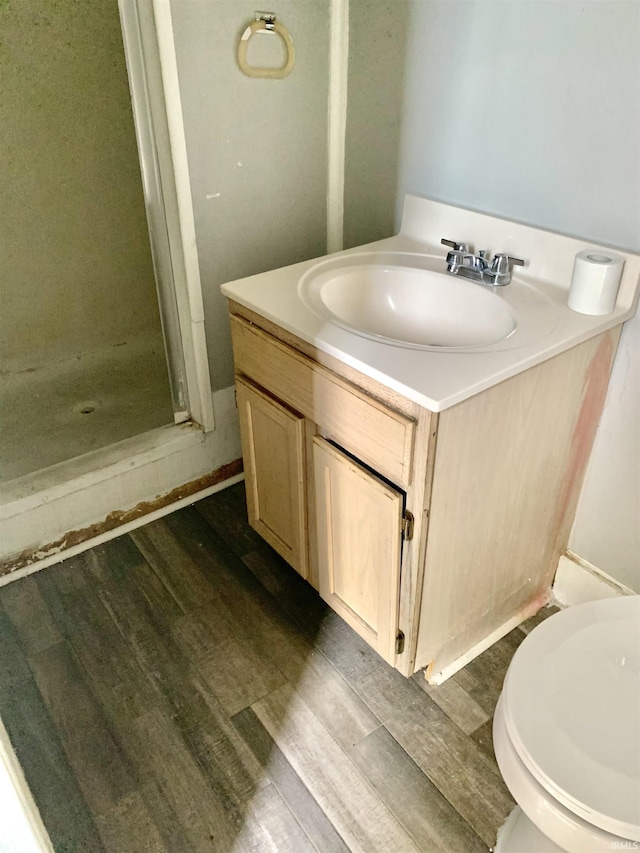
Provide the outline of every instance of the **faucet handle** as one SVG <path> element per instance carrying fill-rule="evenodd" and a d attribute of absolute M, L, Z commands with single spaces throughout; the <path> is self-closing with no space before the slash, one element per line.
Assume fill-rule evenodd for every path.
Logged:
<path fill-rule="evenodd" d="M 521 259 L 513 257 L 503 253 L 500 253 L 495 255 L 491 264 L 491 270 L 493 273 L 500 274 L 508 273 L 512 265 L 525 266 L 525 261 Z"/>
<path fill-rule="evenodd" d="M 464 244 L 453 241 L 448 239 L 442 238 L 441 241 L 441 245 L 447 246 L 451 248 L 455 251 L 460 251 L 465 253 L 469 253 L 469 248 L 468 244 Z"/>

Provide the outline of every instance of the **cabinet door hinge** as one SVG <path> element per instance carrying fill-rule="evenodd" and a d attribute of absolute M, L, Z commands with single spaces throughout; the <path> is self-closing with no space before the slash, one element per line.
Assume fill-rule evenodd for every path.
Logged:
<path fill-rule="evenodd" d="M 396 654 L 402 654 L 404 650 L 405 642 L 405 636 L 403 631 L 398 631 L 396 638 Z"/>
<path fill-rule="evenodd" d="M 408 541 L 412 540 L 414 531 L 414 517 L 412 513 L 405 509 L 403 514 L 401 531 L 404 541 Z"/>

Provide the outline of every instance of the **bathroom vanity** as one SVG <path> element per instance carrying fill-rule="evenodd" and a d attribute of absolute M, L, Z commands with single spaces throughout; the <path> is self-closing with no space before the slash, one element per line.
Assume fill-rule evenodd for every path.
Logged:
<path fill-rule="evenodd" d="M 603 403 L 621 325 L 635 311 L 640 258 L 628 254 L 615 312 L 601 318 L 577 314 L 565 307 L 573 258 L 584 242 L 408 196 L 400 235 L 367 247 L 223 285 L 229 300 L 249 516 L 252 525 L 386 661 L 408 676 L 420 668 L 437 684 L 546 603 L 559 557 L 566 546 L 583 477 Z M 513 329 L 498 340 L 458 345 L 455 337 L 441 345 L 389 342 L 376 333 L 348 327 L 343 317 L 326 317 L 313 303 L 313 287 L 347 271 L 351 278 L 337 283 L 341 295 L 364 267 L 426 271 L 438 287 L 448 287 L 440 238 L 452 236 L 529 259 L 525 276 L 504 287 L 504 295 L 481 288 L 514 318 Z M 465 322 L 463 290 L 452 333 L 462 324 L 466 335 L 481 307 Z M 415 313 L 419 314 L 421 294 L 417 292 Z"/>

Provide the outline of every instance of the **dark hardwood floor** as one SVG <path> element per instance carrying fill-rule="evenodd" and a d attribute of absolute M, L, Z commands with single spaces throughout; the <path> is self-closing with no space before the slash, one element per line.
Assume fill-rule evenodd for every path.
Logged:
<path fill-rule="evenodd" d="M 0 589 L 0 712 L 55 848 L 60 853 L 191 851 L 303 853 L 419 851 L 461 853 L 488 850 L 513 804 L 493 759 L 491 719 L 507 665 L 528 630 L 551 609 L 511 633 L 439 688 L 429 687 L 420 673 L 407 681 L 373 653 L 247 525 L 242 486 L 237 486 L 113 541 Z"/>

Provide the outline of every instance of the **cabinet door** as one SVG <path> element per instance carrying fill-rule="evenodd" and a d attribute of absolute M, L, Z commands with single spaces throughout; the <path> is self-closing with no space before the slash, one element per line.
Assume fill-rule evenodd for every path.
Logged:
<path fill-rule="evenodd" d="M 305 489 L 304 440 L 304 418 L 280 404 L 239 377 L 236 384 L 245 472 L 248 515 L 251 526 L 303 577 L 307 577 L 306 508 Z"/>
<path fill-rule="evenodd" d="M 404 496 L 317 435 L 313 441 L 313 451 L 320 594 L 328 604 L 388 662 L 394 664 L 397 631 L 401 551 L 401 531 Z"/>

